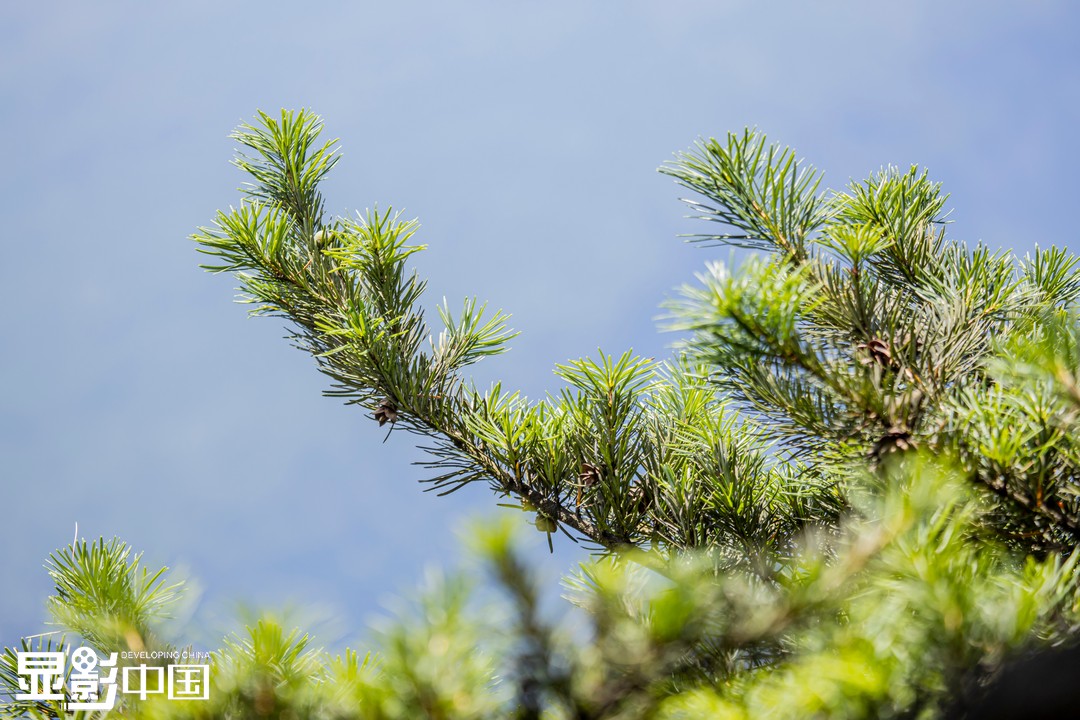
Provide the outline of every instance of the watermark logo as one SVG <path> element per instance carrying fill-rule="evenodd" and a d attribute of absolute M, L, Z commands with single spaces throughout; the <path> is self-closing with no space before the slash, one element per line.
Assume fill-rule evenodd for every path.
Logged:
<path fill-rule="evenodd" d="M 64 699 L 63 688 L 65 672 L 65 656 L 63 652 L 17 652 L 17 669 L 19 677 L 19 688 L 28 692 L 16 695 L 16 700 L 47 700 Z"/>
<path fill-rule="evenodd" d="M 15 700 L 26 701 L 66 700 L 65 710 L 111 710 L 115 708 L 118 689 L 122 694 L 136 695 L 144 701 L 149 695 L 161 694 L 172 700 L 209 700 L 209 664 L 196 664 L 210 653 L 166 652 L 124 652 L 123 659 L 169 659 L 182 661 L 164 666 L 142 664 L 123 667 L 118 684 L 118 652 L 101 659 L 93 649 L 83 646 L 71 652 L 69 675 L 67 654 L 63 651 L 16 652 L 20 693 L 15 695 Z M 189 657 L 196 662 L 188 664 Z"/>

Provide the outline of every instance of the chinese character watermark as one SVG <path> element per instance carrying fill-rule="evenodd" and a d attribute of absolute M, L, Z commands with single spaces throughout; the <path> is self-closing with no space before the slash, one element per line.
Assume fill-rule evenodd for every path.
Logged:
<path fill-rule="evenodd" d="M 168 681 L 169 699 L 209 700 L 209 665 L 170 665 L 168 669 L 169 677 Z"/>
<path fill-rule="evenodd" d="M 66 705 L 67 710 L 110 710 L 114 708 L 116 699 L 116 673 L 117 654 L 113 653 L 105 660 L 101 660 L 92 649 L 84 646 L 75 650 L 71 657 L 71 672 L 68 683 L 72 698 Z M 108 674 L 103 677 L 97 666 L 110 669 Z M 99 691 L 105 687 L 105 698 L 101 698 Z"/>
<path fill-rule="evenodd" d="M 180 663 L 124 666 L 118 683 L 118 652 L 102 658 L 91 648 L 83 646 L 73 650 L 69 662 L 65 651 L 16 652 L 19 688 L 25 692 L 15 694 L 16 701 L 41 701 L 62 700 L 66 710 L 115 710 L 118 691 L 145 700 L 149 695 L 162 694 L 170 700 L 208 700 L 210 689 L 210 665 Z M 209 658 L 209 653 L 169 651 L 156 652 L 121 652 L 125 660 L 143 659 L 162 660 L 200 660 Z"/>
<path fill-rule="evenodd" d="M 49 652 L 17 652 L 17 669 L 19 677 L 19 688 L 27 692 L 15 694 L 15 699 L 32 701 L 64 699 L 63 691 L 66 658 L 63 652 L 47 651 Z"/>

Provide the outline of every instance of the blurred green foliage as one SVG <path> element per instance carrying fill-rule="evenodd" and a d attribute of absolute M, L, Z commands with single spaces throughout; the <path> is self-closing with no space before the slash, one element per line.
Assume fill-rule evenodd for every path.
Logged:
<path fill-rule="evenodd" d="M 499 598 L 480 601 L 469 589 L 478 578 L 437 578 L 413 603 L 373 635 L 363 654 L 350 650 L 336 656 L 316 648 L 309 637 L 270 616 L 261 617 L 212 653 L 209 700 L 197 702 L 122 694 L 116 712 L 99 717 L 194 718 L 458 718 L 937 717 L 970 687 L 990 678 L 1006 658 L 1033 645 L 1063 642 L 1073 637 L 1080 614 L 1075 557 L 1026 558 L 984 533 L 990 504 L 972 494 L 961 473 L 932 459 L 914 455 L 893 462 L 882 476 L 866 476 L 852 492 L 852 506 L 836 534 L 806 536 L 783 570 L 766 583 L 755 571 L 720 571 L 709 553 L 686 553 L 661 567 L 626 554 L 584 565 L 565 585 L 576 612 L 557 620 L 540 610 L 540 580 L 515 548 L 510 522 L 475 525 L 470 544 L 502 592 Z M 55 553 L 53 564 L 108 571 L 55 576 L 54 617 L 76 622 L 83 635 L 121 644 L 92 644 L 104 652 L 154 647 L 146 639 L 163 621 L 129 580 L 137 560 L 114 565 L 100 560 L 126 554 L 122 543 L 84 544 Z M 53 704 L 8 704 L 7 717 L 76 717 Z M 102 604 L 55 610 L 61 592 L 75 590 L 87 596 L 92 583 Z M 9 693 L 16 693 L 15 657 L 8 650 L 1 675 Z M 159 583 L 150 595 L 177 592 Z"/>

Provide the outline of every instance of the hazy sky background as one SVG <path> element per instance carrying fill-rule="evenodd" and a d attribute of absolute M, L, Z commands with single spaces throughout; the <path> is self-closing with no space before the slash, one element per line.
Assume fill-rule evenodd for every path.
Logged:
<path fill-rule="evenodd" d="M 331 212 L 393 206 L 420 220 L 418 269 L 430 281 L 427 305 L 474 295 L 510 312 L 519 336 L 511 353 L 481 365 L 476 375 L 537 396 L 559 388 L 552 366 L 603 349 L 664 357 L 672 338 L 657 331 L 658 305 L 723 250 L 702 250 L 676 238 L 697 228 L 684 218 L 679 189 L 655 168 L 698 139 L 754 125 L 825 171 L 825 185 L 838 188 L 887 164 L 926 166 L 951 194 L 953 236 L 1021 250 L 1074 242 L 1080 117 L 1080 6 L 1066 2 L 777 2 L 549 0 L 542 2 L 400 2 L 310 3 L 198 2 L 5 3 L 0 13 L 0 129 L 6 144 L 0 178 L 2 339 L 0 425 L 0 643 L 41 630 L 50 585 L 42 561 L 73 537 L 121 537 L 156 565 L 179 567 L 198 580 L 204 595 L 180 639 L 211 643 L 231 629 L 237 603 L 273 609 L 292 604 L 333 620 L 322 640 L 355 642 L 386 597 L 414 588 L 426 566 L 454 566 L 461 556 L 455 534 L 465 516 L 496 513 L 492 497 L 480 486 L 445 499 L 422 493 L 413 436 L 398 432 L 387 441 L 370 416 L 319 395 L 328 385 L 310 358 L 283 343 L 280 321 L 247 319 L 228 277 L 204 274 L 189 234 L 239 198 L 229 131 L 261 109 L 309 107 L 324 116 L 327 137 L 339 137 L 345 155 L 325 189 Z M 563 540 L 550 558 L 538 532 L 530 552 L 556 577 L 582 558 Z"/>

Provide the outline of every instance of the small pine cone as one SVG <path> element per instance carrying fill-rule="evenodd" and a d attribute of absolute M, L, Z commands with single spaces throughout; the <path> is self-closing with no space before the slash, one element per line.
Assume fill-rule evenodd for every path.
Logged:
<path fill-rule="evenodd" d="M 321 248 L 325 248 L 332 244 L 334 238 L 334 234 L 332 230 L 324 228 L 314 234 L 313 239 L 317 247 Z"/>
<path fill-rule="evenodd" d="M 591 487 L 597 483 L 601 477 L 601 468 L 594 464 L 583 461 L 579 475 L 579 481 L 583 487 Z"/>
<path fill-rule="evenodd" d="M 886 341 L 879 338 L 874 338 L 867 342 L 857 345 L 857 350 L 866 354 L 859 360 L 860 364 L 868 365 L 873 362 L 884 367 L 890 367 L 893 363 L 893 359 L 890 346 Z"/>
<path fill-rule="evenodd" d="M 893 426 L 875 444 L 871 452 L 872 458 L 879 459 L 886 455 L 916 449 L 918 444 L 906 428 Z"/>
<path fill-rule="evenodd" d="M 649 494 L 641 484 L 635 484 L 630 488 L 629 495 L 633 507 L 636 512 L 643 514 L 648 510 L 651 499 Z"/>
<path fill-rule="evenodd" d="M 581 462 L 580 471 L 578 478 L 579 482 L 576 497 L 576 505 L 581 506 L 583 499 L 583 490 L 597 484 L 601 477 L 601 467 L 588 462 Z"/>
<path fill-rule="evenodd" d="M 539 532 L 551 533 L 558 531 L 558 524 L 555 519 L 541 512 L 537 514 L 533 524 Z"/>
<path fill-rule="evenodd" d="M 384 398 L 377 407 L 374 413 L 374 419 L 378 421 L 380 428 L 388 422 L 395 423 L 399 416 L 396 406 L 389 398 Z"/>

